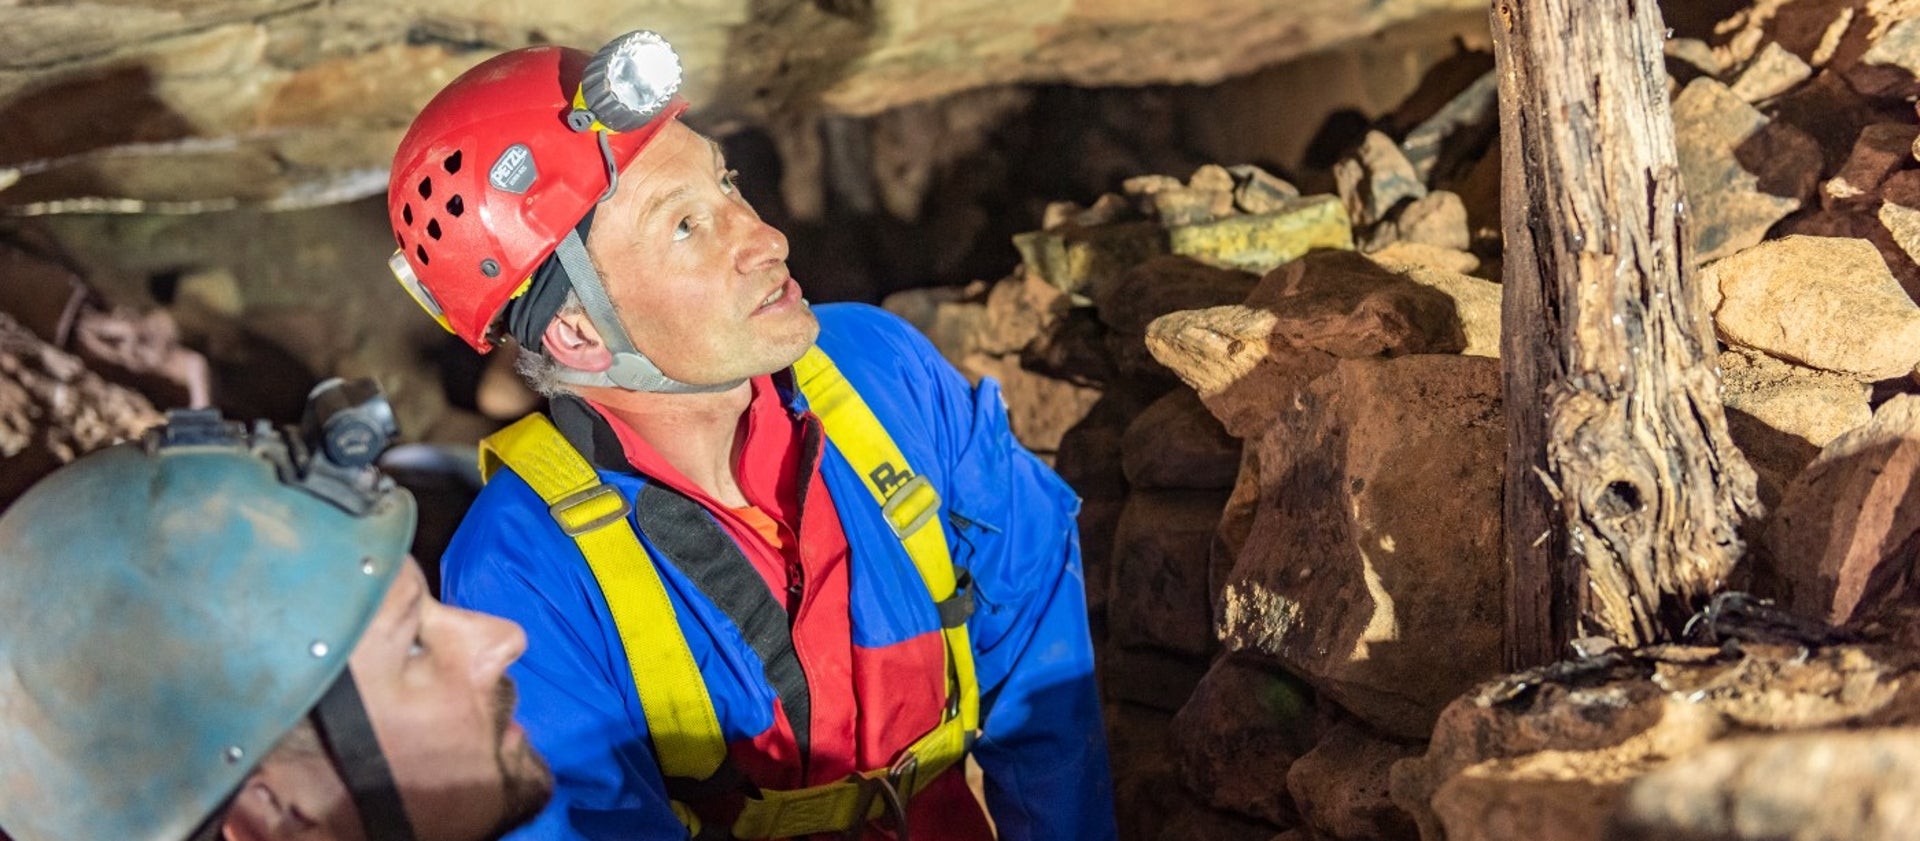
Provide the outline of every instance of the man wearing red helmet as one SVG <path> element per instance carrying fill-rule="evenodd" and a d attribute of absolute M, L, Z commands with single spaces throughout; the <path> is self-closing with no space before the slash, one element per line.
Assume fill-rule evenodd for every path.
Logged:
<path fill-rule="evenodd" d="M 397 153 L 389 191 L 396 275 L 429 314 L 483 353 L 505 336 L 519 344 L 521 372 L 552 398 L 551 417 L 527 417 L 483 443 L 483 468 L 493 476 L 442 559 L 447 600 L 519 621 L 530 645 L 516 669 L 523 724 L 556 773 L 555 799 L 523 838 L 773 838 L 824 835 L 949 839 L 1111 838 L 1111 796 L 1091 659 L 1071 490 L 1011 437 L 997 385 L 969 386 L 915 331 L 877 308 L 849 305 L 809 306 L 785 265 L 789 243 L 740 197 L 718 146 L 679 122 L 678 59 L 656 34 L 627 34 L 594 55 L 546 46 L 504 53 L 453 81 L 417 118 Z M 964 780 L 967 755 L 985 772 L 985 811 Z"/>

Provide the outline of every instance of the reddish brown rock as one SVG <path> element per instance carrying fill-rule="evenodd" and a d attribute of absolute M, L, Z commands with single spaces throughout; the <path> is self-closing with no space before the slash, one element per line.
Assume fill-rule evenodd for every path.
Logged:
<path fill-rule="evenodd" d="M 1287 773 L 1287 787 L 1304 821 L 1318 837 L 1347 841 L 1398 841 L 1415 837 L 1417 830 L 1412 818 L 1391 801 L 1389 775 L 1393 763 L 1421 755 L 1421 747 L 1382 739 L 1353 724 L 1344 722 L 1331 727 L 1311 750 L 1297 759 Z"/>
<path fill-rule="evenodd" d="M 1186 705 L 1209 670 L 1204 658 L 1143 648 L 1130 648 L 1116 645 L 1106 647 L 1099 659 L 1100 680 L 1106 699 L 1172 714 Z"/>
<path fill-rule="evenodd" d="M 1210 805 L 1281 826 L 1293 826 L 1300 820 L 1288 790 L 1289 767 L 1313 746 L 1318 734 L 1311 692 L 1298 681 L 1266 666 L 1228 656 L 1217 660 L 1171 725 L 1173 741 L 1187 784 Z"/>
<path fill-rule="evenodd" d="M 1122 449 L 1122 463 L 1128 482 L 1133 488 L 1223 490 L 1233 487 L 1241 459 L 1240 441 L 1231 437 L 1191 390 L 1176 388 L 1147 408 L 1128 428 Z"/>
<path fill-rule="evenodd" d="M 1883 184 L 1895 170 L 1913 164 L 1912 148 L 1916 138 L 1920 136 L 1920 126 L 1907 123 L 1877 123 L 1863 128 L 1845 164 L 1821 189 L 1821 203 L 1828 207 L 1872 205 L 1879 203 Z"/>
<path fill-rule="evenodd" d="M 1908 492 L 1920 471 L 1920 396 L 1902 395 L 1879 407 L 1869 424 L 1834 439 L 1789 487 L 1765 534 L 1769 570 L 1787 606 L 1804 615 L 1842 624 L 1907 593 L 1920 552 L 1920 498 Z"/>
<path fill-rule="evenodd" d="M 1876 248 L 1865 240 L 1793 236 L 1764 243 L 1706 268 L 1701 279 L 1718 332 L 1725 341 L 1822 370 L 1853 375 L 1869 381 L 1903 376 L 1920 360 L 1920 310 L 1896 282 Z"/>
<path fill-rule="evenodd" d="M 1155 357 L 1192 387 L 1231 434 L 1244 439 L 1259 434 L 1277 402 L 1330 369 L 1335 359 L 1406 354 L 1458 352 L 1468 344 L 1458 302 L 1440 290 L 1403 277 L 1356 253 L 1318 252 L 1269 272 L 1241 305 L 1172 313 L 1151 324 L 1145 344 Z"/>
<path fill-rule="evenodd" d="M 1920 709 L 1920 687 L 1911 682 L 1920 668 L 1920 656 L 1911 650 L 1878 645 L 1750 644 L 1725 647 L 1656 647 L 1595 660 L 1566 663 L 1488 682 L 1452 703 L 1442 715 L 1425 756 L 1396 764 L 1390 776 L 1394 802 L 1414 816 L 1424 841 L 1499 841 L 1516 838 L 1592 841 L 1617 838 L 1610 825 L 1632 781 L 1674 759 L 1683 758 L 1732 733 L 1875 727 L 1909 721 Z"/>
<path fill-rule="evenodd" d="M 1675 136 L 1692 222 L 1694 260 L 1701 263 L 1723 257 L 1760 242 L 1769 228 L 1801 205 L 1821 172 L 1819 144 L 1787 124 L 1773 123 L 1719 82 L 1703 77 L 1689 84 L 1673 102 Z"/>
<path fill-rule="evenodd" d="M 1241 302 L 1254 287 L 1258 278 L 1246 272 L 1209 266 L 1189 258 L 1169 255 L 1149 259 L 1126 271 L 1110 286 L 1096 291 L 1093 299 L 1102 321 L 1116 332 L 1134 335 L 1144 334 L 1152 321 L 1168 313 Z"/>
<path fill-rule="evenodd" d="M 1153 648 L 1200 657 L 1208 656 L 1219 647 L 1210 622 L 1211 613 L 1209 552 L 1226 493 L 1190 491 L 1136 491 L 1129 496 L 1114 539 L 1109 606 L 1109 639 L 1116 645 Z"/>
<path fill-rule="evenodd" d="M 1913 95 L 1920 92 L 1920 19 L 1901 20 L 1887 28 L 1845 73 L 1847 81 L 1854 89 L 1867 96 L 1891 99 L 1911 99 Z"/>
<path fill-rule="evenodd" d="M 1255 521 L 1222 595 L 1221 638 L 1229 649 L 1272 656 L 1365 722 L 1390 735 L 1421 739 L 1446 701 L 1498 670 L 1502 619 L 1499 503 L 1504 439 L 1497 360 L 1475 357 L 1422 355 L 1386 360 L 1345 360 L 1292 396 L 1267 402 L 1269 422 L 1255 445 L 1262 485 Z"/>

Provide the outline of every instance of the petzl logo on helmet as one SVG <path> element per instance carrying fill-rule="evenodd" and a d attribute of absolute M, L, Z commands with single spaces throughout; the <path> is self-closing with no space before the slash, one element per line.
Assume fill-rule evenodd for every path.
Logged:
<path fill-rule="evenodd" d="M 528 146 L 524 144 L 514 144 L 505 150 L 490 168 L 488 180 L 495 188 L 514 193 L 525 193 L 537 179 L 538 174 L 534 159 Z"/>

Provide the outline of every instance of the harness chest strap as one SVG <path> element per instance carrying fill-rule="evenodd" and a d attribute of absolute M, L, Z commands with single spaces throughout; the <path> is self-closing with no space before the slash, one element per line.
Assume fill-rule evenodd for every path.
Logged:
<path fill-rule="evenodd" d="M 947 712 L 941 724 L 903 751 L 894 765 L 839 782 L 788 791 L 761 790 L 748 799 L 726 834 L 741 839 L 778 838 L 848 830 L 886 813 L 887 804 L 875 797 L 877 786 L 910 798 L 964 756 L 978 727 L 978 688 L 965 621 L 971 594 L 959 588 L 943 531 L 937 524 L 939 497 L 924 477 L 915 474 L 865 402 L 817 347 L 795 366 L 798 382 L 827 434 L 860 475 L 912 559 L 940 612 L 948 675 Z M 712 703 L 658 573 L 627 517 L 631 507 L 625 496 L 606 483 L 543 415 L 524 418 L 481 443 L 481 471 L 487 477 L 507 465 L 550 505 L 550 514 L 579 546 L 605 596 L 635 682 L 663 776 L 694 781 L 712 780 L 727 762 L 725 742 Z M 675 802 L 675 813 L 698 835 L 701 824 L 688 804 Z"/>

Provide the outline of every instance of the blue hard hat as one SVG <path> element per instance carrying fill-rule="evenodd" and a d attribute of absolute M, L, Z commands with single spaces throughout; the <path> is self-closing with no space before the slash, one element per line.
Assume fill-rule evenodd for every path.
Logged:
<path fill-rule="evenodd" d="M 405 560 L 417 513 L 412 497 L 366 465 L 339 468 L 291 435 L 261 424 L 250 428 L 199 412 L 174 414 L 141 442 L 120 444 L 81 458 L 34 486 L 0 517 L 0 829 L 19 841 L 94 839 L 182 840 L 218 810 L 254 767 L 334 683 Z"/>

